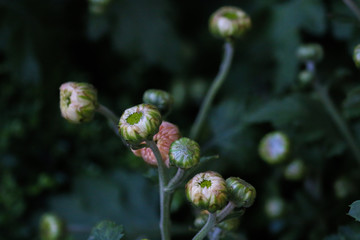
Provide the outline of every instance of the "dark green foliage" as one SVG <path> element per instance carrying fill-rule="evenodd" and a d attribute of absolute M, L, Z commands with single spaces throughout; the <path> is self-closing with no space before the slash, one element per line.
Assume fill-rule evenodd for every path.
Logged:
<path fill-rule="evenodd" d="M 352 217 L 356 219 L 358 221 L 360 221 L 360 200 L 358 200 L 354 202 L 350 205 L 350 209 L 348 214 Z"/>
<path fill-rule="evenodd" d="M 88 239 L 89 240 L 119 240 L 123 239 L 124 235 L 123 227 L 121 225 L 117 225 L 116 223 L 106 220 L 104 220 L 94 226 Z"/>

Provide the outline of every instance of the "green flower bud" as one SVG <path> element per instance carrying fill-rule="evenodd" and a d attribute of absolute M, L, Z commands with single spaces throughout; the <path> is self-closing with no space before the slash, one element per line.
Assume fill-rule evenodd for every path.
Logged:
<path fill-rule="evenodd" d="M 96 110 L 98 106 L 97 99 L 97 92 L 95 88 L 91 84 L 85 83 L 68 82 L 61 85 L 60 90 L 60 108 L 62 116 L 69 121 L 73 123 L 79 123 L 91 121 L 93 117 Z"/>
<path fill-rule="evenodd" d="M 88 0 L 89 4 L 89 9 L 90 13 L 97 15 L 104 13 L 104 12 L 106 9 L 106 8 L 110 2 L 110 0 Z"/>
<path fill-rule="evenodd" d="M 318 62 L 322 60 L 323 56 L 323 50 L 321 46 L 321 45 L 313 43 L 311 44 L 309 44 L 303 45 L 298 48 L 297 55 L 300 61 L 305 61 L 303 62 L 309 61 L 313 61 Z"/>
<path fill-rule="evenodd" d="M 226 205 L 227 201 L 227 191 L 226 184 L 225 180 L 221 176 L 221 175 L 215 172 L 211 171 L 206 172 L 197 174 L 185 185 L 186 191 L 186 195 L 188 200 L 193 203 L 193 205 L 202 209 L 205 209 L 211 212 L 215 212 L 221 209 Z"/>
<path fill-rule="evenodd" d="M 285 161 L 289 154 L 290 150 L 290 142 L 288 138 L 284 133 L 280 132 L 272 132 L 262 137 L 264 138 L 260 141 L 259 148 L 259 153 L 261 158 L 265 161 L 270 164 L 277 164 L 282 162 Z"/>
<path fill-rule="evenodd" d="M 295 160 L 288 164 L 285 169 L 284 171 L 284 175 L 286 179 L 295 181 L 300 180 L 303 178 L 305 170 L 305 166 L 302 160 L 298 159 L 295 159 Z"/>
<path fill-rule="evenodd" d="M 169 154 L 170 164 L 183 169 L 188 169 L 198 164 L 200 159 L 200 147 L 198 143 L 188 138 L 183 137 L 173 142 L 170 147 Z"/>
<path fill-rule="evenodd" d="M 313 83 L 314 77 L 315 79 L 314 73 L 311 73 L 313 72 L 306 70 L 301 71 L 298 75 L 298 78 L 300 85 L 306 87 L 304 86 L 308 86 L 312 81 Z"/>
<path fill-rule="evenodd" d="M 64 238 L 66 233 L 65 232 L 65 225 L 63 221 L 56 215 L 55 214 L 47 213 L 42 216 L 40 220 L 40 236 L 41 240 L 60 240 Z"/>
<path fill-rule="evenodd" d="M 265 211 L 268 217 L 273 218 L 277 218 L 281 216 L 285 213 L 285 204 L 283 200 L 281 198 L 277 197 L 273 197 L 269 199 L 268 199 L 265 204 Z"/>
<path fill-rule="evenodd" d="M 242 36 L 246 32 L 250 29 L 251 25 L 251 20 L 249 16 L 242 10 L 238 8 L 234 7 L 222 7 L 212 14 L 209 21 L 209 27 L 210 31 L 214 36 L 227 39 L 238 38 Z"/>
<path fill-rule="evenodd" d="M 173 105 L 174 100 L 172 96 L 167 92 L 162 90 L 152 89 L 150 89 L 144 92 L 143 99 L 144 103 L 155 105 L 159 110 L 162 116 L 164 116 L 169 113 Z"/>
<path fill-rule="evenodd" d="M 355 64 L 357 68 L 360 68 L 360 44 L 356 46 L 353 53 L 353 59 Z"/>
<path fill-rule="evenodd" d="M 237 177 L 231 177 L 226 180 L 226 184 L 229 194 L 229 199 L 239 207 L 246 207 L 246 208 L 250 207 L 253 203 L 256 197 L 256 191 L 254 187 L 250 184 L 243 180 Z"/>
<path fill-rule="evenodd" d="M 120 119 L 119 124 L 119 132 L 122 136 L 125 141 L 131 145 L 137 145 L 141 143 L 146 140 L 152 140 L 154 135 L 158 132 L 162 121 L 160 112 L 154 105 L 146 104 L 141 104 L 125 110 Z"/>

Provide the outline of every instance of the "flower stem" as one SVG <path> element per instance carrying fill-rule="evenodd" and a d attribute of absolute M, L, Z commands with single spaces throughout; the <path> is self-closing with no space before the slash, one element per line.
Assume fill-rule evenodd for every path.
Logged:
<path fill-rule="evenodd" d="M 226 42 L 224 46 L 224 55 L 220 66 L 219 71 L 213 82 L 211 87 L 206 96 L 200 108 L 200 110 L 192 127 L 190 133 L 190 138 L 196 140 L 200 132 L 202 126 L 211 106 L 215 96 L 228 74 L 231 64 L 233 58 L 234 48 L 232 42 Z"/>
<path fill-rule="evenodd" d="M 215 226 L 216 222 L 216 215 L 210 212 L 206 223 L 200 231 L 194 236 L 193 240 L 201 240 L 205 238 L 209 231 Z"/>
<path fill-rule="evenodd" d="M 119 121 L 119 117 L 115 115 L 112 111 L 103 105 L 101 104 L 99 104 L 98 108 L 95 110 L 100 113 L 108 119 L 109 124 L 113 130 L 116 134 L 117 135 L 119 135 L 117 126 Z"/>
<path fill-rule="evenodd" d="M 181 183 L 183 179 L 185 171 L 184 169 L 178 168 L 176 175 L 171 179 L 165 189 L 165 191 L 169 192 L 173 192 Z"/>
<path fill-rule="evenodd" d="M 234 203 L 230 201 L 216 216 L 216 218 L 217 222 L 221 222 L 225 217 L 231 213 L 234 209 L 236 207 Z"/>
<path fill-rule="evenodd" d="M 161 239 L 164 240 L 169 240 L 171 239 L 170 232 L 170 224 L 171 226 L 170 217 L 170 208 L 171 194 L 165 190 L 168 180 L 167 181 L 166 167 L 163 161 L 159 150 L 156 144 L 153 140 L 147 140 L 146 142 L 151 149 L 155 156 L 157 160 L 159 177 L 159 181 L 160 201 L 160 223 Z"/>
<path fill-rule="evenodd" d="M 222 230 L 221 228 L 217 227 L 215 227 L 208 235 L 209 240 L 219 240 L 221 236 Z"/>
<path fill-rule="evenodd" d="M 328 93 L 327 88 L 323 86 L 315 79 L 314 84 L 314 88 L 318 95 L 325 108 L 328 112 L 341 133 L 347 142 L 355 157 L 358 163 L 360 164 L 360 154 L 359 147 L 356 143 L 354 138 L 353 137 L 345 120 L 343 119 L 338 111 L 335 106 Z M 309 61 L 306 65 L 308 70 L 314 73 L 314 75 L 316 70 L 314 62 Z"/>
<path fill-rule="evenodd" d="M 358 19 L 360 22 L 360 10 L 354 2 L 353 0 L 343 0 L 343 1 L 348 7 L 355 15 Z"/>

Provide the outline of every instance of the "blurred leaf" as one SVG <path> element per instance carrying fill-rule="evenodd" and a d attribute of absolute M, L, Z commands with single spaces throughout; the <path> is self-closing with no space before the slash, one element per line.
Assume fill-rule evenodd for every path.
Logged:
<path fill-rule="evenodd" d="M 92 230 L 88 240 L 119 240 L 123 239 L 124 235 L 123 227 L 111 221 L 105 220 L 96 225 Z"/>
<path fill-rule="evenodd" d="M 348 214 L 354 218 L 358 221 L 360 221 L 360 200 L 358 200 L 354 202 L 350 205 L 350 209 L 348 213 Z"/>
<path fill-rule="evenodd" d="M 360 116 L 360 86 L 357 86 L 347 93 L 347 96 L 343 103 L 343 108 L 344 114 L 346 118 L 356 118 Z"/>

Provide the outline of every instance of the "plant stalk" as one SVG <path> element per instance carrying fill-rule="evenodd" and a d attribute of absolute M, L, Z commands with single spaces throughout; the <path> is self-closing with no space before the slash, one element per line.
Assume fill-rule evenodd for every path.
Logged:
<path fill-rule="evenodd" d="M 115 115 L 112 111 L 105 106 L 101 104 L 99 104 L 98 108 L 95 110 L 104 116 L 108 119 L 109 124 L 113 130 L 116 134 L 117 135 L 119 135 L 118 131 L 118 127 L 119 117 Z"/>
<path fill-rule="evenodd" d="M 343 0 L 343 1 L 351 11 L 352 11 L 359 21 L 360 21 L 360 10 L 353 0 Z"/>
<path fill-rule="evenodd" d="M 211 229 L 215 226 L 216 222 L 216 215 L 210 212 L 206 223 L 200 231 L 194 236 L 193 240 L 201 240 L 205 238 Z"/>
<path fill-rule="evenodd" d="M 153 140 L 147 140 L 146 142 L 154 154 L 157 160 L 159 177 L 159 181 L 160 201 L 160 225 L 161 239 L 164 240 L 171 240 L 170 229 L 171 222 L 170 217 L 170 210 L 171 194 L 165 190 L 168 180 L 167 181 L 166 167 L 163 161 L 159 150 L 156 144 Z"/>
<path fill-rule="evenodd" d="M 185 170 L 180 168 L 178 168 L 176 175 L 171 179 L 165 189 L 165 191 L 169 192 L 173 192 L 182 182 L 185 172 Z"/>
<path fill-rule="evenodd" d="M 218 222 L 220 222 L 233 211 L 236 206 L 234 203 L 230 201 L 216 216 L 217 223 Z"/>
<path fill-rule="evenodd" d="M 224 55 L 220 66 L 219 71 L 212 84 L 200 108 L 200 110 L 192 127 L 190 133 L 190 138 L 196 140 L 197 140 L 199 134 L 201 130 L 203 124 L 207 116 L 213 101 L 216 94 L 226 78 L 228 74 L 232 61 L 233 57 L 234 49 L 232 42 L 226 42 L 224 46 Z"/>

